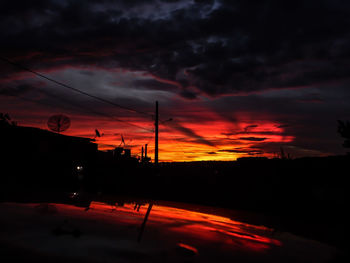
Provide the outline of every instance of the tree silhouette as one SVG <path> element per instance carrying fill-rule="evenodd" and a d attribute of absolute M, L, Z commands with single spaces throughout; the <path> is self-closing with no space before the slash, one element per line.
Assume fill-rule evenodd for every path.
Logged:
<path fill-rule="evenodd" d="M 344 147 L 349 148 L 350 148 L 350 122 L 348 121 L 342 121 L 338 120 L 338 133 L 345 139 L 343 145 Z"/>
<path fill-rule="evenodd" d="M 4 115 L 4 113 L 0 113 L 0 125 L 10 126 L 13 125 L 11 126 L 16 126 L 17 124 L 16 122 L 12 121 L 11 120 L 11 116 L 10 118 L 9 114 L 5 113 Z"/>

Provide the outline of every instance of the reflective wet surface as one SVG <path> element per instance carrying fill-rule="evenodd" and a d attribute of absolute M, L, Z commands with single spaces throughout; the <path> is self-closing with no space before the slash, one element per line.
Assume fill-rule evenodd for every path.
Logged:
<path fill-rule="evenodd" d="M 103 202 L 91 201 L 77 205 L 58 203 L 32 203 L 28 204 L 12 203 L 0 203 L 0 244 L 3 250 L 0 257 L 18 259 L 32 259 L 44 261 L 48 259 L 53 262 L 73 261 L 78 262 L 255 262 L 329 262 L 337 252 L 334 248 L 316 241 L 310 240 L 287 233 L 279 232 L 267 227 L 254 225 L 236 220 L 230 216 L 219 213 L 215 213 L 215 209 L 210 209 L 210 213 L 203 211 L 197 207 L 175 203 L 152 203 L 115 201 Z"/>

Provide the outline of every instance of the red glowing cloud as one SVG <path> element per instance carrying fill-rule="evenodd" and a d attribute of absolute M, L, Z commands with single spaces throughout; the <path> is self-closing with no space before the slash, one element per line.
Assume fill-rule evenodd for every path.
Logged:
<path fill-rule="evenodd" d="M 54 69 L 47 69 L 43 71 L 46 76 L 64 82 L 68 77 L 70 86 L 77 88 L 86 93 L 106 99 L 117 104 L 134 105 L 138 110 L 134 112 L 114 107 L 78 93 L 26 72 L 15 73 L 2 81 L 4 88 L 0 90 L 1 105 L 0 112 L 9 112 L 20 125 L 38 127 L 47 130 L 46 121 L 52 114 L 62 113 L 68 115 L 72 122 L 71 128 L 64 133 L 70 135 L 94 138 L 96 128 L 103 136 L 95 138 L 100 150 L 108 150 L 120 145 L 122 135 L 126 146 L 131 148 L 134 155 L 139 155 L 143 145 L 148 143 L 149 155 L 154 153 L 154 121 L 153 117 L 154 105 L 154 100 L 159 100 L 160 108 L 160 133 L 159 137 L 160 161 L 234 160 L 239 157 L 255 155 L 260 156 L 272 156 L 272 152 L 264 149 L 265 144 L 275 144 L 278 150 L 280 144 L 291 143 L 295 137 L 287 134 L 284 126 L 280 123 L 273 121 L 273 116 L 266 116 L 261 120 L 256 120 L 256 112 L 234 112 L 234 121 L 223 117 L 217 112 L 200 101 L 190 102 L 178 96 L 178 90 L 170 87 L 181 88 L 179 83 L 168 81 L 144 72 L 133 72 L 120 69 L 108 70 L 96 67 L 73 67 L 61 66 Z M 144 83 L 156 80 L 169 85 L 169 91 L 165 85 L 162 89 L 142 88 L 134 87 L 134 83 Z"/>

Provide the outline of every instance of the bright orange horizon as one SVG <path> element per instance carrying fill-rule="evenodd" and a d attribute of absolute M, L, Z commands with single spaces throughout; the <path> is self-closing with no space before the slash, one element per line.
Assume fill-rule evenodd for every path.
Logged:
<path fill-rule="evenodd" d="M 27 83 L 13 88 L 1 105 L 0 112 L 9 113 L 14 121 L 23 126 L 30 126 L 47 129 L 47 119 L 54 114 L 65 114 L 71 118 L 71 127 L 62 134 L 90 138 L 95 138 L 95 128 L 103 135 L 95 140 L 100 151 L 109 150 L 122 145 L 123 136 L 126 148 L 132 149 L 132 155 L 141 156 L 141 147 L 148 143 L 148 156 L 154 159 L 154 112 L 155 100 L 159 101 L 160 125 L 159 132 L 159 162 L 219 161 L 232 161 L 242 157 L 262 156 L 267 157 L 275 157 L 283 147 L 294 157 L 299 156 L 312 155 L 321 156 L 329 153 L 300 147 L 293 144 L 297 138 L 294 129 L 290 129 L 288 122 L 281 121 L 286 117 L 279 113 L 265 112 L 260 109 L 240 107 L 236 110 L 232 110 L 226 100 L 234 98 L 238 99 L 246 95 L 241 95 L 212 98 L 204 95 L 196 100 L 186 100 L 175 92 L 179 88 L 173 83 L 168 83 L 170 90 L 164 91 L 156 88 L 160 80 L 161 86 L 166 81 L 141 71 L 130 71 L 119 69 L 103 69 L 96 67 L 64 67 L 42 70 L 42 74 L 79 88 L 83 91 L 109 100 L 113 102 L 116 96 L 116 103 L 135 110 L 128 110 L 109 105 L 63 88 L 52 83 L 36 77 L 27 72 L 15 73 L 1 81 L 5 85 L 11 86 L 20 83 Z M 153 81 L 154 88 L 142 89 L 133 87 L 135 81 L 144 82 Z M 274 96 L 274 90 L 264 96 Z M 92 82 L 96 82 L 100 89 L 96 89 Z M 291 113 L 290 118 L 299 117 Z"/>
<path fill-rule="evenodd" d="M 275 152 L 263 152 L 265 142 L 282 144 L 292 142 L 295 137 L 284 135 L 284 129 L 279 127 L 279 124 L 267 121 L 259 123 L 259 126 L 248 121 L 242 121 L 237 124 L 236 133 L 228 133 L 230 123 L 220 120 L 215 122 L 199 124 L 197 123 L 186 123 L 181 125 L 193 131 L 205 141 L 187 136 L 169 126 L 160 125 L 159 142 L 159 162 L 166 162 L 214 161 L 233 161 L 240 157 L 255 156 L 275 157 Z M 102 151 L 110 150 L 121 145 L 121 146 L 132 149 L 132 156 L 141 156 L 141 146 L 148 144 L 148 156 L 154 161 L 154 133 L 145 130 L 132 127 L 131 128 L 124 124 L 107 120 L 101 122 L 98 118 L 77 116 L 71 116 L 71 127 L 61 134 L 90 138 L 94 138 L 95 134 L 94 129 L 97 128 L 103 136 L 97 138 L 95 143 L 98 144 L 98 149 Z M 19 121 L 19 125 L 28 126 L 32 126 L 48 130 L 45 121 L 45 117 L 42 115 L 42 121 L 37 122 Z M 152 129 L 152 121 L 148 123 L 141 120 L 124 120 L 136 125 Z M 122 142 L 122 135 L 125 143 L 125 146 Z M 17 120 L 14 115 L 13 119 Z"/>

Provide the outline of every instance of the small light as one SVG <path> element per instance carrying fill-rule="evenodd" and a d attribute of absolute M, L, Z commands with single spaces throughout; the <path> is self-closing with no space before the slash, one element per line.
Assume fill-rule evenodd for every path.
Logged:
<path fill-rule="evenodd" d="M 77 166 L 76 169 L 78 171 L 82 171 L 83 169 L 83 167 L 81 166 Z"/>
<path fill-rule="evenodd" d="M 69 194 L 69 197 L 72 199 L 77 198 L 79 194 L 78 192 L 73 192 Z"/>

